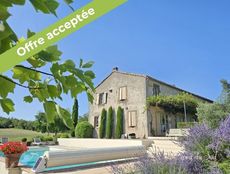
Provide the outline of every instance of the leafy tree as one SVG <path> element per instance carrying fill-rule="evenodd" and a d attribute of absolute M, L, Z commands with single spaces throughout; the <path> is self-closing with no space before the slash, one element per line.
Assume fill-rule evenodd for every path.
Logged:
<path fill-rule="evenodd" d="M 111 106 L 108 111 L 108 113 L 106 125 L 106 138 L 111 138 L 112 137 L 113 125 L 113 110 Z"/>
<path fill-rule="evenodd" d="M 121 136 L 123 132 L 123 110 L 119 105 L 117 112 L 117 119 L 115 133 L 115 138 L 121 138 Z"/>
<path fill-rule="evenodd" d="M 49 123 L 48 122 L 48 127 L 50 132 L 55 133 L 56 136 L 58 134 L 56 133 L 65 132 L 69 131 L 69 130 L 68 126 L 67 128 L 66 126 L 61 118 L 57 115 L 56 115 L 53 122 Z"/>
<path fill-rule="evenodd" d="M 222 80 L 220 81 L 222 86 L 222 91 L 220 95 L 217 100 L 217 102 L 225 105 L 230 105 L 230 82 L 229 84 L 227 80 Z"/>
<path fill-rule="evenodd" d="M 76 136 L 79 138 L 92 138 L 93 136 L 93 126 L 89 123 L 86 121 L 82 121 L 84 122 L 79 122 L 79 123 L 76 128 L 75 131 Z"/>
<path fill-rule="evenodd" d="M 198 120 L 205 123 L 212 128 L 215 128 L 219 126 L 219 122 L 227 117 L 230 113 L 230 84 L 225 80 L 221 80 L 222 87 L 222 91 L 221 94 L 218 99 L 217 102 L 210 104 L 204 103 L 200 103 L 197 109 Z"/>
<path fill-rule="evenodd" d="M 99 130 L 99 136 L 100 138 L 104 138 L 105 136 L 106 121 L 106 115 L 107 113 L 105 109 L 103 107 L 102 113 L 101 111 L 101 116 Z"/>
<path fill-rule="evenodd" d="M 58 115 L 55 116 L 54 121 L 50 123 L 48 121 L 47 123 L 47 118 L 45 113 L 41 112 L 40 112 L 35 116 L 36 120 L 35 122 L 36 128 L 36 130 L 41 132 L 44 133 L 48 132 L 57 134 L 57 133 L 61 132 L 65 132 L 69 130 L 66 126 L 61 118 L 60 119 Z"/>
<path fill-rule="evenodd" d="M 72 112 L 72 118 L 74 127 L 75 129 L 78 123 L 78 116 L 79 118 L 78 109 L 79 106 L 78 105 L 78 100 L 79 99 L 75 98 L 73 107 Z M 72 136 L 75 137 L 75 132 L 73 129 L 72 134 Z"/>
<path fill-rule="evenodd" d="M 5 118 L 0 118 L 0 128 L 12 128 L 13 126 L 12 120 Z"/>
<path fill-rule="evenodd" d="M 16 128 L 30 130 L 35 130 L 35 125 L 34 123 L 36 122 L 32 121 L 29 121 L 21 119 L 11 118 L 0 117 L 0 128 Z"/>
<path fill-rule="evenodd" d="M 36 126 L 36 130 L 42 132 L 43 133 L 47 132 L 47 122 L 45 113 L 41 112 L 40 112 L 36 115 L 35 116 L 36 121 L 35 122 Z"/>
<path fill-rule="evenodd" d="M 71 94 L 71 98 L 75 98 L 79 93 L 86 92 L 88 97 L 88 100 L 92 102 L 93 98 L 90 92 L 94 91 L 94 86 L 92 81 L 95 77 L 95 75 L 90 69 L 94 63 L 91 61 L 84 63 L 82 59 L 79 61 L 78 66 L 71 60 L 60 63 L 62 52 L 58 50 L 57 45 L 52 45 L 35 55 L 27 59 L 27 62 L 22 65 L 17 65 L 13 67 L 10 74 L 0 74 L 0 106 L 3 111 L 8 114 L 14 111 L 14 101 L 10 98 L 9 94 L 14 93 L 16 86 L 23 88 L 30 94 L 24 97 L 24 102 L 30 103 L 37 99 L 43 106 L 48 122 L 53 122 L 57 113 L 59 116 L 70 129 L 73 129 L 73 123 L 71 120 L 71 114 L 66 110 L 57 104 L 58 100 L 62 100 L 62 94 Z M 4 1 L 0 1 L 0 54 L 6 51 L 21 41 L 14 31 L 10 26 L 7 21 L 10 16 L 9 9 L 14 5 L 24 5 L 26 0 L 18 0 Z M 30 2 L 36 11 L 57 16 L 56 11 L 59 5 L 58 0 L 30 0 Z M 28 38 L 36 34 L 28 29 L 27 36 Z M 69 5 L 74 1 L 72 0 L 63 0 Z M 48 72 L 42 71 L 49 68 Z"/>

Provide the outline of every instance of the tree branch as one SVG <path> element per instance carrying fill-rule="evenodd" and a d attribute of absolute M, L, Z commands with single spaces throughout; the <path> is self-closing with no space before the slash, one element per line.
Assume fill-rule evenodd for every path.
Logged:
<path fill-rule="evenodd" d="M 31 87 L 23 85 L 12 80 L 13 79 L 9 79 L 9 78 L 4 76 L 0 74 L 0 78 L 2 78 L 12 83 L 14 83 L 14 84 L 27 89 L 44 89 L 40 87 L 40 88 L 35 87 Z"/>
<path fill-rule="evenodd" d="M 15 67 L 23 68 L 29 70 L 33 71 L 46 75 L 54 77 L 53 74 L 42 71 L 31 68 L 20 65 L 16 65 Z"/>

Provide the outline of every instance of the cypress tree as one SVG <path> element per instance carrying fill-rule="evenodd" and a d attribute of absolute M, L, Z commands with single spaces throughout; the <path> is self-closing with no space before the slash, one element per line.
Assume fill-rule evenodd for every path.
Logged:
<path fill-rule="evenodd" d="M 110 107 L 108 111 L 107 119 L 106 126 L 106 138 L 110 138 L 109 139 L 112 137 L 113 123 L 113 110 L 111 106 Z"/>
<path fill-rule="evenodd" d="M 74 128 L 75 129 L 78 123 L 79 112 L 78 111 L 79 107 L 78 104 L 78 100 L 79 99 L 75 98 L 74 103 L 72 110 L 72 117 Z M 73 129 L 72 136 L 75 137 L 75 132 Z"/>
<path fill-rule="evenodd" d="M 116 125 L 115 134 L 115 138 L 121 138 L 121 136 L 123 132 L 123 110 L 119 105 L 117 112 L 117 118 Z"/>
<path fill-rule="evenodd" d="M 101 111 L 101 116 L 99 130 L 99 136 L 100 138 L 104 138 L 105 136 L 106 121 L 106 115 L 107 113 L 105 109 L 103 107 L 102 113 Z"/>

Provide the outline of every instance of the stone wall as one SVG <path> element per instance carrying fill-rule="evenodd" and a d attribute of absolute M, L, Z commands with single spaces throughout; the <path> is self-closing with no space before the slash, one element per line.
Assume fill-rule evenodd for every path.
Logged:
<path fill-rule="evenodd" d="M 90 104 L 89 120 L 92 125 L 94 125 L 94 116 L 100 116 L 101 112 L 104 107 L 107 111 L 111 105 L 115 111 L 115 113 L 119 105 L 124 109 L 124 133 L 128 134 L 135 133 L 137 137 L 142 138 L 147 136 L 147 113 L 145 112 L 146 96 L 146 81 L 144 76 L 139 76 L 122 73 L 114 71 L 103 83 L 98 86 L 94 95 L 95 100 L 93 104 Z M 137 111 L 137 127 L 128 127 L 128 111 Z M 108 92 L 107 103 L 102 105 L 97 105 L 96 100 L 96 94 L 101 93 L 105 93 L 103 92 Z M 119 101 L 119 91 L 120 87 L 125 87 L 123 86 L 127 86 L 127 100 L 123 101 Z M 95 137 L 98 137 L 98 128 L 95 128 Z M 114 119 L 114 124 L 116 121 L 116 116 Z M 115 128 L 115 123 L 114 126 Z"/>

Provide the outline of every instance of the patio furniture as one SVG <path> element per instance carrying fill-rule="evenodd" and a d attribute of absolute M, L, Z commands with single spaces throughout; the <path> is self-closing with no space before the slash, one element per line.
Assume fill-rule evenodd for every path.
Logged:
<path fill-rule="evenodd" d="M 136 139 L 136 134 L 135 133 L 131 133 L 128 135 L 128 139 Z"/>
<path fill-rule="evenodd" d="M 4 144 L 8 142 L 9 140 L 9 138 L 7 137 L 2 137 L 1 140 L 1 144 Z"/>
<path fill-rule="evenodd" d="M 44 145 L 46 144 L 42 142 L 40 138 L 33 138 L 34 142 L 33 140 L 32 145 L 38 146 L 43 145 Z"/>
<path fill-rule="evenodd" d="M 166 134 L 167 137 L 181 137 L 186 136 L 187 132 L 187 129 L 169 129 L 169 132 L 167 133 Z"/>

